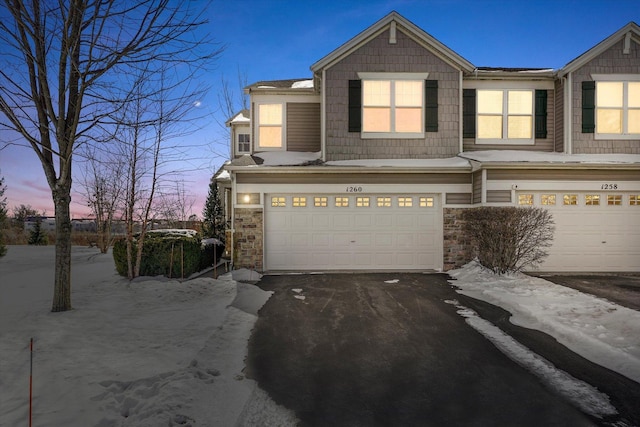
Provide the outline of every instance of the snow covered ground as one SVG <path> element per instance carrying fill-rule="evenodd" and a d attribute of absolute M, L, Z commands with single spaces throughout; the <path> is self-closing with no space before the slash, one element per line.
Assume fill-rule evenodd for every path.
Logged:
<path fill-rule="evenodd" d="M 554 284 L 543 279 L 520 274 L 508 276 L 498 276 L 484 269 L 477 262 L 472 262 L 460 269 L 448 272 L 454 279 L 451 283 L 460 288 L 459 293 L 502 307 L 512 314 L 511 322 L 517 325 L 542 331 L 552 336 L 568 348 L 595 363 L 617 372 L 635 381 L 640 383 L 640 311 L 633 310 L 573 289 Z"/>
<path fill-rule="evenodd" d="M 99 254 L 96 249 L 74 247 L 72 264 L 73 310 L 63 313 L 50 313 L 54 254 L 54 247 L 10 246 L 7 256 L 0 258 L 0 426 L 27 425 L 29 403 L 30 342 L 33 337 L 33 425 L 113 427 L 117 426 L 200 425 L 238 426 L 259 425 L 295 425 L 295 415 L 276 404 L 251 380 L 244 377 L 243 372 L 248 339 L 258 311 L 271 294 L 240 280 L 259 278 L 256 273 L 240 271 L 225 275 L 218 280 L 201 278 L 181 283 L 163 278 L 141 278 L 132 282 L 116 275 L 112 256 Z M 513 323 L 545 332 L 584 357 L 640 382 L 640 312 L 539 279 L 523 275 L 497 276 L 483 269 L 475 262 L 450 273 L 460 293 L 500 306 L 511 312 Z M 549 381 L 568 389 L 569 398 L 586 401 L 596 416 L 613 413 L 607 399 L 585 385 L 567 378 L 456 301 L 446 301 L 455 305 L 467 322 L 509 355 Z"/>
<path fill-rule="evenodd" d="M 30 357 L 30 341 L 33 337 L 33 425 L 52 426 L 109 426 L 236 425 L 295 425 L 295 418 L 290 412 L 274 404 L 255 382 L 244 377 L 243 372 L 248 340 L 258 310 L 271 295 L 254 286 L 235 281 L 229 273 L 218 280 L 202 278 L 181 283 L 161 278 L 142 278 L 131 283 L 116 274 L 111 254 L 101 255 L 94 249 L 74 247 L 72 265 L 72 312 L 50 313 L 54 254 L 54 247 L 11 246 L 6 256 L 0 259 L 0 426 L 28 425 Z"/>

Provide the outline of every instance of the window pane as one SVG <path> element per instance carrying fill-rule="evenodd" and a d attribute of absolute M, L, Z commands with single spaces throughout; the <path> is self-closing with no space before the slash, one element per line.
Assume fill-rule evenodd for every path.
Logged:
<path fill-rule="evenodd" d="M 271 202 L 272 207 L 284 207 L 286 206 L 286 202 L 285 197 L 272 197 Z"/>
<path fill-rule="evenodd" d="M 317 207 L 327 207 L 327 197 L 314 197 L 314 206 Z"/>
<path fill-rule="evenodd" d="M 293 207 L 306 207 L 306 197 L 293 197 L 292 202 Z"/>
<path fill-rule="evenodd" d="M 349 205 L 349 198 L 347 197 L 336 197 L 335 200 L 335 206 L 338 207 L 348 207 Z"/>
<path fill-rule="evenodd" d="M 477 93 L 478 113 L 483 114 L 502 114 L 503 110 L 503 91 L 495 91 L 479 90 Z"/>
<path fill-rule="evenodd" d="M 532 91 L 508 91 L 508 114 L 532 114 L 533 104 L 533 98 Z"/>
<path fill-rule="evenodd" d="M 610 205 L 621 205 L 622 203 L 622 196 L 620 195 L 608 195 L 607 198 L 607 204 Z"/>
<path fill-rule="evenodd" d="M 556 195 L 554 194 L 545 194 L 541 195 L 541 204 L 544 205 L 555 205 L 556 203 Z"/>
<path fill-rule="evenodd" d="M 377 197 L 377 206 L 380 207 L 390 207 L 391 205 L 391 198 L 389 197 Z"/>
<path fill-rule="evenodd" d="M 420 197 L 420 201 L 419 203 L 420 207 L 433 207 L 433 198 L 431 197 Z"/>
<path fill-rule="evenodd" d="M 630 195 L 629 198 L 629 204 L 632 205 L 636 206 L 640 206 L 640 195 Z"/>
<path fill-rule="evenodd" d="M 390 91 L 390 81 L 372 81 L 366 80 L 362 82 L 363 84 L 363 106 L 391 106 Z"/>
<path fill-rule="evenodd" d="M 509 139 L 532 139 L 532 116 L 509 116 L 508 119 L 508 131 L 507 129 Z"/>
<path fill-rule="evenodd" d="M 259 104 L 259 121 L 260 125 L 282 125 L 282 104 Z"/>
<path fill-rule="evenodd" d="M 564 195 L 563 196 L 563 204 L 566 205 L 577 205 L 577 195 L 575 194 L 566 194 Z"/>
<path fill-rule="evenodd" d="M 614 109 L 597 109 L 597 133 L 603 133 L 618 134 L 622 133 L 622 110 Z"/>
<path fill-rule="evenodd" d="M 399 197 L 398 200 L 398 206 L 401 207 L 411 207 L 412 205 L 412 197 Z"/>
<path fill-rule="evenodd" d="M 267 127 L 261 126 L 259 129 L 259 145 L 262 147 L 278 147 L 278 148 L 282 146 L 282 130 L 280 126 L 273 126 Z"/>
<path fill-rule="evenodd" d="M 597 82 L 596 90 L 597 102 L 597 107 L 622 107 L 623 103 L 623 82 Z"/>
<path fill-rule="evenodd" d="M 502 116 L 478 116 L 477 121 L 477 137 L 485 139 L 502 139 Z"/>
<path fill-rule="evenodd" d="M 422 132 L 422 108 L 400 108 L 396 110 L 396 115 L 395 132 Z"/>
<path fill-rule="evenodd" d="M 370 198 L 368 197 L 357 197 L 356 200 L 356 206 L 359 207 L 369 207 L 370 203 Z"/>
<path fill-rule="evenodd" d="M 628 106 L 633 108 L 634 107 L 640 107 L 640 82 L 628 82 Z"/>
<path fill-rule="evenodd" d="M 632 110 L 628 110 L 628 133 L 640 133 L 640 109 L 634 109 Z"/>
<path fill-rule="evenodd" d="M 533 205 L 533 195 L 531 194 L 521 194 L 519 195 L 518 196 L 518 204 L 521 205 Z"/>
<path fill-rule="evenodd" d="M 405 81 L 399 80 L 395 82 L 395 105 L 397 106 L 422 107 L 423 99 L 423 90 L 421 81 Z"/>
<path fill-rule="evenodd" d="M 585 195 L 585 204 L 588 205 L 599 205 L 600 203 L 600 196 L 598 195 Z"/>
<path fill-rule="evenodd" d="M 391 132 L 391 127 L 390 122 L 391 112 L 389 108 L 363 108 L 363 131 L 368 132 Z"/>

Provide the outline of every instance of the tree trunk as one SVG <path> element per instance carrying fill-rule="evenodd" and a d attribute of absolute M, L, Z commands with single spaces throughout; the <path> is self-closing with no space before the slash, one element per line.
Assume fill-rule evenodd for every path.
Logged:
<path fill-rule="evenodd" d="M 64 186 L 53 191 L 52 192 L 55 208 L 56 232 L 55 271 L 54 291 L 52 308 L 52 312 L 58 312 L 71 310 L 71 240 L 70 193 L 71 183 L 62 185 Z"/>

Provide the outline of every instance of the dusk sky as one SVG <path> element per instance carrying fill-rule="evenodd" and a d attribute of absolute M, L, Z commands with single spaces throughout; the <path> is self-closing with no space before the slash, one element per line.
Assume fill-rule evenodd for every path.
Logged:
<path fill-rule="evenodd" d="M 256 81 L 296 78 L 311 78 L 311 65 L 392 11 L 396 11 L 476 66 L 509 67 L 559 68 L 578 56 L 631 21 L 640 23 L 640 0 L 545 0 L 537 1 L 515 0 L 420 0 L 388 1 L 378 0 L 356 1 L 284 1 L 235 0 L 231 1 L 193 1 L 204 5 L 210 23 L 208 29 L 214 40 L 226 47 L 207 83 L 213 88 L 197 107 L 207 116 L 197 125 L 203 129 L 187 138 L 207 147 L 192 156 L 201 160 L 185 165 L 185 169 L 198 169 L 184 175 L 185 185 L 195 199 L 192 213 L 201 216 L 211 176 L 228 156 L 228 133 L 217 124 L 226 120 L 218 109 L 218 93 L 223 75 L 239 93 L 237 78 L 238 72 L 246 76 L 248 84 Z M 0 174 L 5 177 L 9 214 L 15 205 L 27 204 L 50 215 L 54 213 L 51 194 L 41 167 L 32 149 L 13 145 L 0 151 Z M 71 209 L 74 218 L 85 217 L 88 213 L 79 189 L 75 185 Z M 8 137 L 0 132 L 0 148 Z"/>

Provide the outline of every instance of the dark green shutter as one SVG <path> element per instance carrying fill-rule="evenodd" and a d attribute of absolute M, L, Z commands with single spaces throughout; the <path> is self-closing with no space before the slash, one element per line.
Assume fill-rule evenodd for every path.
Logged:
<path fill-rule="evenodd" d="M 476 89 L 463 89 L 463 138 L 476 138 Z"/>
<path fill-rule="evenodd" d="M 438 80 L 425 80 L 425 132 L 438 132 Z"/>
<path fill-rule="evenodd" d="M 535 90 L 535 138 L 547 138 L 547 90 Z"/>
<path fill-rule="evenodd" d="M 582 133 L 595 133 L 595 81 L 582 81 Z"/>
<path fill-rule="evenodd" d="M 361 80 L 349 80 L 348 97 L 348 128 L 349 132 L 361 132 L 361 120 L 362 114 L 361 110 L 362 108 L 361 104 L 362 90 Z"/>

